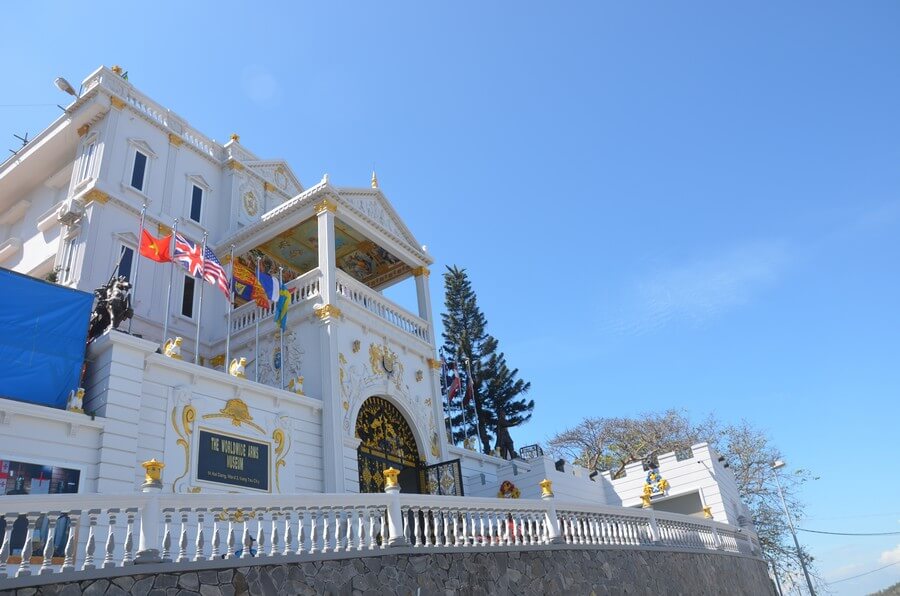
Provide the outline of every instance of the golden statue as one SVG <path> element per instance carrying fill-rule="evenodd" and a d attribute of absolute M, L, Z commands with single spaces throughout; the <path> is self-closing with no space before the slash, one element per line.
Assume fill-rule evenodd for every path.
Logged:
<path fill-rule="evenodd" d="M 298 376 L 289 380 L 288 386 L 288 390 L 297 394 L 303 395 L 303 388 L 304 376 Z"/>
<path fill-rule="evenodd" d="M 182 360 L 181 350 L 181 346 L 183 342 L 183 337 L 176 337 L 173 339 L 167 339 L 163 348 L 163 354 L 167 357 L 178 360 Z"/>
<path fill-rule="evenodd" d="M 66 409 L 71 412 L 80 413 L 84 413 L 83 408 L 83 401 L 85 390 L 79 387 L 77 390 L 72 390 L 69 395 Z"/>
<path fill-rule="evenodd" d="M 229 366 L 229 373 L 231 376 L 246 379 L 245 368 L 247 361 L 247 357 L 242 357 L 238 360 L 237 358 L 233 358 Z"/>

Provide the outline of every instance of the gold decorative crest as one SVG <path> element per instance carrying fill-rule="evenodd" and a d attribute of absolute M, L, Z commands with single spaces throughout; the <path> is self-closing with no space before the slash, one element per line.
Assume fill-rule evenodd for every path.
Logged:
<path fill-rule="evenodd" d="M 245 424 L 264 434 L 265 432 L 263 428 L 253 422 L 253 418 L 250 414 L 248 405 L 240 399 L 235 398 L 227 400 L 225 407 L 215 414 L 207 414 L 203 416 L 204 419 L 221 418 L 230 418 L 234 426 L 238 426 Z"/>

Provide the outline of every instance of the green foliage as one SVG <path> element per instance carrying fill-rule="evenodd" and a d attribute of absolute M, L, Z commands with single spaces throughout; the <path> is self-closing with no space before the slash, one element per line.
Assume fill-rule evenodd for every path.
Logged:
<path fill-rule="evenodd" d="M 487 320 L 478 306 L 476 296 L 465 270 L 454 266 L 448 268 L 444 275 L 446 312 L 442 314 L 443 332 L 443 353 L 448 362 L 455 362 L 461 381 L 461 390 L 450 405 L 451 432 L 454 443 L 468 439 L 476 433 L 483 452 L 491 453 L 491 439 L 496 439 L 500 448 L 514 449 L 507 429 L 529 421 L 535 402 L 519 397 L 530 389 L 530 384 L 518 378 L 518 369 L 509 369 L 503 352 L 498 352 L 498 340 L 487 333 Z M 473 382 L 473 399 L 464 405 L 464 398 L 470 374 Z"/>

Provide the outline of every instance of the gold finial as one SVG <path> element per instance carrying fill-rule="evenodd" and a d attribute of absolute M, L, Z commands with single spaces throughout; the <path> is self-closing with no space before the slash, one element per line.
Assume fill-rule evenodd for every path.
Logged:
<path fill-rule="evenodd" d="M 553 497 L 552 486 L 552 481 L 546 478 L 539 483 L 542 491 L 542 497 Z"/>
<path fill-rule="evenodd" d="M 165 465 L 164 463 L 153 458 L 153 459 L 146 461 L 141 464 L 145 471 L 145 483 L 150 484 L 161 483 L 161 472 Z"/>
<path fill-rule="evenodd" d="M 379 189 L 377 176 L 375 171 L 373 169 L 372 173 L 371 182 L 371 187 L 374 189 Z"/>
<path fill-rule="evenodd" d="M 397 480 L 400 472 L 392 467 L 384 469 L 383 474 L 385 478 L 385 488 L 393 488 L 398 486 L 398 482 Z"/>
<path fill-rule="evenodd" d="M 240 136 L 236 133 L 232 133 L 230 136 L 231 141 L 237 143 L 241 142 L 240 141 Z"/>
<path fill-rule="evenodd" d="M 704 518 L 708 519 L 712 519 L 713 515 L 711 511 L 711 506 L 705 506 L 701 509 L 703 510 Z"/>
<path fill-rule="evenodd" d="M 122 67 L 119 65 L 114 65 L 111 69 L 114 73 L 121 76 L 121 75 L 123 71 Z"/>

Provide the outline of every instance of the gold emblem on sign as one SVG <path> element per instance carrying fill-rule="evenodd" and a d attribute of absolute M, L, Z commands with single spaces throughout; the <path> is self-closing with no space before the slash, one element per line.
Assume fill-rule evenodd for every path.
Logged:
<path fill-rule="evenodd" d="M 207 414 L 203 416 L 204 419 L 221 418 L 230 418 L 234 426 L 240 426 L 244 424 L 251 427 L 264 434 L 266 433 L 260 426 L 253 422 L 253 417 L 250 415 L 248 405 L 240 399 L 236 398 L 227 400 L 225 407 L 215 414 Z"/>

